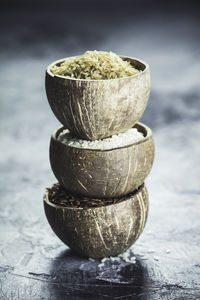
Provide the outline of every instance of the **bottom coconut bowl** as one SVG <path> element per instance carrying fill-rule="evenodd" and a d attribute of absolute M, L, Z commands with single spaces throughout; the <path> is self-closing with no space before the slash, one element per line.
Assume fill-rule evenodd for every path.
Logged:
<path fill-rule="evenodd" d="M 44 196 L 44 209 L 49 223 L 56 235 L 67 245 L 73 250 L 83 256 L 94 258 L 99 258 L 111 256 L 115 256 L 127 250 L 137 239 L 143 231 L 146 221 L 148 213 L 148 193 L 144 183 L 139 189 L 132 193 L 121 198 L 111 199 L 105 201 L 102 199 L 90 199 L 90 203 L 99 201 L 100 204 L 94 204 L 98 207 L 89 207 L 82 204 L 87 202 L 87 198 L 69 195 L 58 183 L 48 190 L 47 191 Z M 61 201 L 53 202 L 52 195 L 56 196 L 57 192 L 57 201 L 60 196 Z M 66 205 L 65 199 L 71 199 Z"/>

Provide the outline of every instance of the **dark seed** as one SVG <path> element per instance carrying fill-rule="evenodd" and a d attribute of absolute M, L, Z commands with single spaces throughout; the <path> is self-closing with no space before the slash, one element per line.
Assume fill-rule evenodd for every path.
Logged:
<path fill-rule="evenodd" d="M 108 198 L 101 199 L 85 197 L 86 196 L 78 195 L 76 196 L 69 193 L 65 190 L 65 188 L 58 183 L 55 183 L 51 188 L 47 188 L 49 201 L 53 203 L 54 204 L 59 205 L 65 207 L 84 208 L 91 207 L 98 207 L 115 204 L 120 202 L 124 200 L 125 198 L 126 197 L 116 198 L 112 198 L 106 199 Z M 137 191 L 136 189 L 134 192 L 126 196 L 132 195 L 136 193 Z"/>

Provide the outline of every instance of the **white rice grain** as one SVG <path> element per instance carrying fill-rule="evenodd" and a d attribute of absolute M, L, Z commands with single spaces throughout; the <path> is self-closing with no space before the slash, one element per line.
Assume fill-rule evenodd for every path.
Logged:
<path fill-rule="evenodd" d="M 57 139 L 63 143 L 69 146 L 77 148 L 91 149 L 98 150 L 108 150 L 121 147 L 127 146 L 138 142 L 144 139 L 144 135 L 135 128 L 131 128 L 124 132 L 125 133 L 120 133 L 104 139 L 100 140 L 91 141 L 79 139 L 76 137 L 72 136 L 69 130 L 67 129 L 63 130 L 59 135 Z"/>

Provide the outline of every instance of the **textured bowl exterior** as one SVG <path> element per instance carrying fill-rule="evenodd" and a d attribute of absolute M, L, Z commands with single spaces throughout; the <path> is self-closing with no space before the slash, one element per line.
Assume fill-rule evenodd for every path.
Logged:
<path fill-rule="evenodd" d="M 151 130 L 146 126 L 138 122 L 135 126 L 136 127 L 147 136 L 142 141 L 126 147 L 102 151 L 77 148 L 68 146 L 57 140 L 57 137 L 62 128 L 59 129 L 52 135 L 50 145 L 50 163 L 55 176 L 60 184 L 64 186 L 66 190 L 74 194 L 84 195 L 90 197 L 105 198 L 116 197 L 120 197 L 132 192 L 140 186 L 148 175 L 152 167 L 154 156 L 154 143 Z"/>
<path fill-rule="evenodd" d="M 47 219 L 51 227 L 57 236 L 69 247 L 76 252 L 86 257 L 99 258 L 117 255 L 127 250 L 137 239 L 144 229 L 148 213 L 148 195 L 146 187 L 143 185 L 136 194 L 127 196 L 125 200 L 117 204 L 94 208 L 70 208 L 53 205 L 48 199 L 48 193 L 45 194 L 44 199 L 44 207 Z"/>
<path fill-rule="evenodd" d="M 150 77 L 149 66 L 138 59 L 123 57 L 131 62 L 135 67 L 144 70 L 136 75 L 119 79 L 103 80 L 90 80 L 70 79 L 63 76 L 54 75 L 50 70 L 51 66 L 64 60 L 62 59 L 53 63 L 47 68 L 45 84 L 47 97 L 51 108 L 58 120 L 76 136 L 83 139 L 92 140 L 101 139 L 125 131 L 133 126 L 141 117 L 146 107 L 150 91 Z"/>

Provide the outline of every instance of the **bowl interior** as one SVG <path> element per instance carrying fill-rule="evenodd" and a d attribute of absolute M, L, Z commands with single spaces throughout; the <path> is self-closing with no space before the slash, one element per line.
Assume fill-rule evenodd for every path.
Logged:
<path fill-rule="evenodd" d="M 135 145 L 141 143 L 142 143 L 148 139 L 152 134 L 151 129 L 141 123 L 138 122 L 132 127 L 135 128 L 144 135 L 144 139 L 141 140 L 132 144 L 124 146 L 118 147 L 115 148 L 102 150 L 98 149 L 82 148 L 77 148 L 80 149 L 84 150 L 99 151 L 111 151 L 115 149 L 124 148 L 130 147 L 131 146 L 135 144 Z M 65 129 L 63 126 L 61 127 L 55 131 L 53 135 L 52 134 L 53 139 L 57 141 L 58 143 L 62 143 L 64 146 L 65 144 L 58 140 L 59 133 L 60 134 Z M 67 146 L 70 147 L 72 146 Z"/>
<path fill-rule="evenodd" d="M 94 210 L 103 209 L 101 208 L 115 205 L 116 206 L 122 203 L 123 202 L 128 200 L 134 196 L 141 192 L 141 191 L 144 187 L 144 182 L 138 189 L 133 191 L 134 192 L 127 194 L 129 195 L 122 196 L 120 200 L 118 197 L 119 201 L 116 203 L 109 204 L 111 203 L 109 203 L 104 205 L 93 207 L 82 207 L 64 206 L 52 203 L 49 199 L 49 192 L 47 191 L 45 192 L 44 197 L 44 201 L 49 205 L 55 208 L 59 208 L 69 210 L 92 210 L 90 209 Z M 106 197 L 105 200 L 104 198 L 105 202 L 106 202 Z M 77 198 L 79 197 L 77 196 L 76 196 Z"/>
<path fill-rule="evenodd" d="M 123 60 L 128 61 L 130 62 L 133 67 L 141 71 L 139 74 L 136 74 L 128 77 L 132 77 L 137 76 L 142 72 L 146 70 L 148 66 L 146 63 L 136 58 L 128 57 L 124 56 L 120 56 Z M 54 66 L 59 66 L 69 57 L 67 57 L 59 60 L 55 61 L 48 66 L 47 68 L 47 72 L 51 75 L 53 75 L 59 77 L 66 78 L 66 76 L 60 75 L 56 75 L 51 72 L 51 68 Z M 123 78 L 109 79 L 106 80 L 117 80 L 125 78 L 129 78 L 127 77 L 121 77 Z M 100 80 L 90 79 L 92 80 L 86 80 L 89 81 L 106 81 L 102 79 Z M 70 78 L 70 79 L 75 80 L 82 80 L 84 81 L 85 79 Z M 73 56 L 69 58 L 74 58 L 77 56 Z"/>
<path fill-rule="evenodd" d="M 142 133 L 144 137 L 147 137 L 148 132 L 147 131 L 147 127 L 142 125 L 141 123 L 137 123 L 132 127 L 135 128 L 140 132 Z"/>
<path fill-rule="evenodd" d="M 130 62 L 133 67 L 141 71 L 144 71 L 146 68 L 145 62 L 144 64 L 142 61 L 129 57 L 119 56 L 124 60 Z"/>

